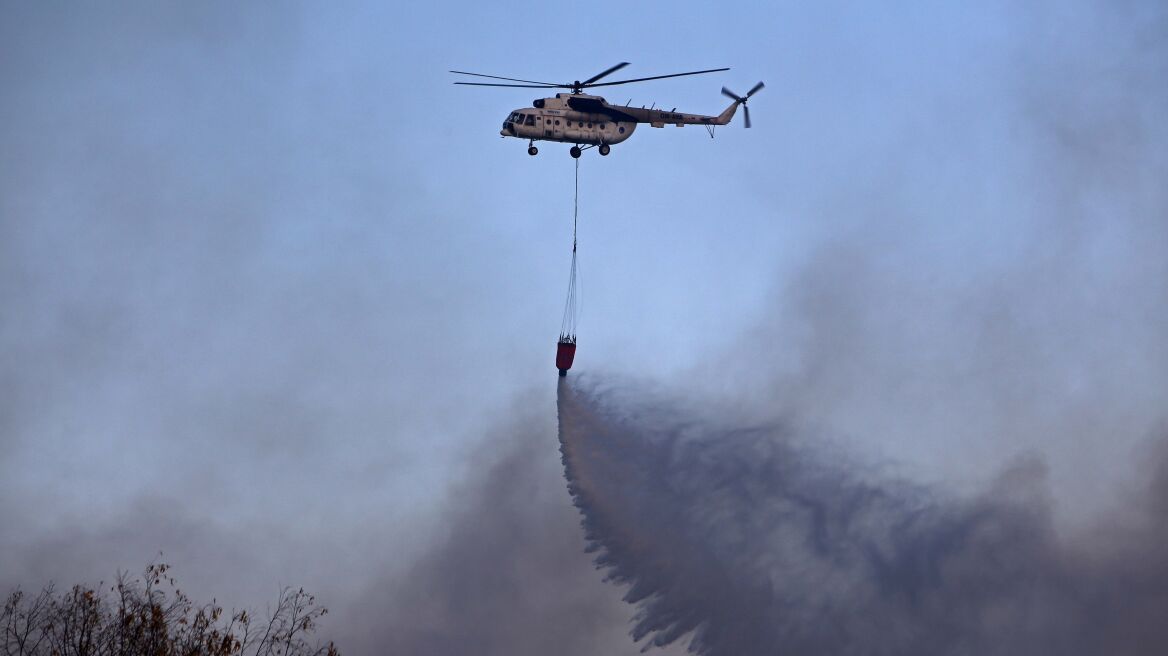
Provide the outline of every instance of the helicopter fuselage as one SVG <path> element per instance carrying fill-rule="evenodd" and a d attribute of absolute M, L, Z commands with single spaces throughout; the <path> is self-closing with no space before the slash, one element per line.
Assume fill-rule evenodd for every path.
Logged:
<path fill-rule="evenodd" d="M 500 134 L 505 137 L 513 137 L 535 141 L 539 140 L 591 145 L 614 144 L 623 142 L 632 135 L 637 123 L 632 117 L 623 117 L 604 110 L 607 106 L 602 97 L 558 93 L 556 97 L 536 100 L 533 106 L 514 110 L 503 124 Z M 575 110 L 569 102 L 572 97 L 594 99 L 598 101 Z"/>
<path fill-rule="evenodd" d="M 512 137 L 534 141 L 540 140 L 599 146 L 620 143 L 629 138 L 639 123 L 648 123 L 653 127 L 664 127 L 667 123 L 680 127 L 688 124 L 721 125 L 728 123 L 737 107 L 737 103 L 731 105 L 719 116 L 694 115 L 651 108 L 610 105 L 602 97 L 583 94 L 561 93 L 551 98 L 536 99 L 531 107 L 513 110 L 504 122 L 500 134 L 505 137 Z"/>

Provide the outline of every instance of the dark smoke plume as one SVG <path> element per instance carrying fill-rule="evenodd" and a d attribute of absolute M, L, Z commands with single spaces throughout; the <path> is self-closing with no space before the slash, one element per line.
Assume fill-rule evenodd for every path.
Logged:
<path fill-rule="evenodd" d="M 691 651 L 712 656 L 764 654 L 1161 654 L 1168 648 L 1168 482 L 1168 467 L 1160 466 L 1136 519 L 1075 539 L 1056 533 L 1040 461 L 1024 461 L 1003 473 L 991 491 L 971 499 L 948 497 L 937 490 L 891 479 L 868 467 L 851 462 L 781 425 L 737 427 L 704 417 L 701 410 L 675 402 L 629 403 L 629 396 L 561 380 L 559 391 L 560 436 L 566 475 L 598 565 L 627 587 L 626 601 L 639 607 L 632 636 L 649 647 L 688 640 Z M 1156 446 L 1161 462 L 1168 462 L 1163 442 Z"/>
<path fill-rule="evenodd" d="M 376 576 L 366 592 L 333 618 L 340 626 L 346 653 L 442 656 L 545 656 L 553 653 L 562 656 L 629 656 L 637 650 L 625 634 L 629 613 L 616 590 L 600 581 L 584 552 L 577 518 L 564 491 L 555 451 L 550 405 L 528 402 L 526 410 L 516 410 L 514 419 L 492 430 L 487 443 L 471 455 L 466 480 L 456 489 L 437 535 L 420 558 L 408 560 L 400 573 Z"/>

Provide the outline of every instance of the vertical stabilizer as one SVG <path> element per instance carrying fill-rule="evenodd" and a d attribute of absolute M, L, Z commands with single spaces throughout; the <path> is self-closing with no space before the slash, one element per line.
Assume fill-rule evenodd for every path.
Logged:
<path fill-rule="evenodd" d="M 723 112 L 719 114 L 716 120 L 716 125 L 724 125 L 728 124 L 735 114 L 740 102 L 736 100 L 729 105 Z"/>

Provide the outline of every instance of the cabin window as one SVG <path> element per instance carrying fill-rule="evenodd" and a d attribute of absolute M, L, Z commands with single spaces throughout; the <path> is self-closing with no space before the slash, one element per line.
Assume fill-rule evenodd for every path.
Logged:
<path fill-rule="evenodd" d="M 526 117 L 526 115 L 522 113 L 518 113 L 517 116 L 516 121 L 522 123 L 523 121 Z"/>
<path fill-rule="evenodd" d="M 606 125 L 605 123 L 601 123 L 600 122 L 599 127 L 601 130 L 605 130 L 607 126 Z"/>
<path fill-rule="evenodd" d="M 551 119 L 545 119 L 547 125 L 551 125 L 552 123 Z"/>
<path fill-rule="evenodd" d="M 555 125 L 560 125 L 560 120 L 558 119 L 555 120 Z"/>
<path fill-rule="evenodd" d="M 528 114 L 526 118 L 525 123 L 525 125 L 529 126 L 533 126 L 536 124 L 535 117 L 536 116 Z"/>
<path fill-rule="evenodd" d="M 623 133 L 625 132 L 625 128 L 622 126 L 618 128 L 619 132 L 620 133 L 624 134 Z"/>
<path fill-rule="evenodd" d="M 584 127 L 584 123 L 583 122 L 579 122 L 578 125 L 580 127 Z"/>
<path fill-rule="evenodd" d="M 593 124 L 592 123 L 588 123 L 587 127 L 591 129 L 593 126 Z"/>

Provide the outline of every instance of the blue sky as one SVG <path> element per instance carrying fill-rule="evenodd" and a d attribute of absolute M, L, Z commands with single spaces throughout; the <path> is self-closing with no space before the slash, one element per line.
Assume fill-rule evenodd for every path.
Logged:
<path fill-rule="evenodd" d="M 628 78 L 729 65 L 729 72 L 606 89 L 608 99 L 713 114 L 725 107 L 721 85 L 742 93 L 762 79 L 748 132 L 737 119 L 710 139 L 700 127 L 641 129 L 606 158 L 587 151 L 580 165 L 581 374 L 634 377 L 748 405 L 752 414 L 789 413 L 917 476 L 977 487 L 1017 453 L 1037 451 L 1050 461 L 1052 485 L 1079 506 L 1103 505 L 1168 405 L 1163 338 L 1168 251 L 1165 190 L 1165 16 L 1158 3 L 822 3 L 513 5 L 433 2 L 407 7 L 382 2 L 240 7 L 231 3 L 90 5 L 5 3 L 0 11 L 0 307 L 1 483 L 0 582 L 105 577 L 162 553 L 217 594 L 261 599 L 280 581 L 316 586 L 341 601 L 364 584 L 343 562 L 374 559 L 389 572 L 406 572 L 442 527 L 497 429 L 521 415 L 554 432 L 553 356 L 568 271 L 574 166 L 565 146 L 543 143 L 537 158 L 497 131 L 507 113 L 539 96 L 534 90 L 455 87 L 449 68 L 537 80 L 583 79 L 623 60 Z M 241 572 L 191 548 L 206 532 Z M 557 458 L 550 432 L 543 470 L 554 476 Z"/>

